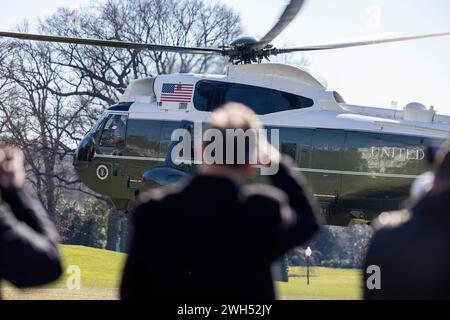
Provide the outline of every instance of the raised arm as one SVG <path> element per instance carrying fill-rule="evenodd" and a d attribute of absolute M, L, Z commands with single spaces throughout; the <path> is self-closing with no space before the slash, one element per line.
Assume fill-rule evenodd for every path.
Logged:
<path fill-rule="evenodd" d="M 31 199 L 21 187 L 22 181 L 18 177 L 22 176 L 20 165 L 11 164 L 11 160 L 20 162 L 20 156 L 17 156 L 17 151 L 10 151 L 8 163 L 7 166 L 4 161 L 0 161 L 0 191 L 1 195 L 0 220 L 0 276 L 20 287 L 32 286 L 44 284 L 57 279 L 61 273 L 61 267 L 60 258 L 57 246 L 57 233 L 42 206 L 38 201 Z"/>
<path fill-rule="evenodd" d="M 300 172 L 293 170 L 295 168 L 291 159 L 284 156 L 280 163 L 278 172 L 274 175 L 270 176 L 273 185 L 282 190 L 287 195 L 287 199 L 280 199 L 280 210 L 282 221 L 280 227 L 280 233 L 279 250 L 284 251 L 308 241 L 318 230 L 320 225 L 324 223 L 324 219 L 320 211 L 320 207 L 311 190 L 306 180 Z"/>

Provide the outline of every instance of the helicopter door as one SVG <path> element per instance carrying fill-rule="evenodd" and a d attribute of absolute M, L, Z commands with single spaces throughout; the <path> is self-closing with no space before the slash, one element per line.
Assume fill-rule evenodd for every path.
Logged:
<path fill-rule="evenodd" d="M 169 146 L 166 158 L 166 165 L 170 166 L 179 170 L 186 172 L 192 172 L 195 166 L 194 161 L 195 158 L 194 153 L 195 152 L 194 147 L 194 138 L 195 140 L 194 131 L 194 123 L 189 121 L 183 120 L 178 128 L 187 130 L 188 134 L 191 138 L 190 145 L 190 155 L 188 156 L 183 154 L 181 155 L 183 160 L 181 163 L 175 162 L 172 158 L 172 149 L 181 141 L 172 141 Z"/>
<path fill-rule="evenodd" d="M 117 177 L 120 175 L 120 171 L 121 161 L 118 161 L 123 154 L 125 147 L 125 142 L 127 127 L 127 114 L 121 113 L 111 113 L 106 118 L 100 133 L 97 137 L 97 144 L 96 152 L 101 159 L 102 165 L 107 167 L 106 173 L 106 177 L 108 170 L 111 170 L 111 177 Z M 97 176 L 101 175 L 101 173 L 97 171 Z M 106 159 L 110 157 L 114 159 Z M 99 170 L 100 166 L 96 169 Z"/>
<path fill-rule="evenodd" d="M 100 136 L 98 142 L 98 149 L 99 153 L 107 155 L 114 155 L 121 156 L 125 147 L 125 141 L 127 126 L 127 118 L 128 118 L 126 114 L 110 114 L 107 119 Z"/>

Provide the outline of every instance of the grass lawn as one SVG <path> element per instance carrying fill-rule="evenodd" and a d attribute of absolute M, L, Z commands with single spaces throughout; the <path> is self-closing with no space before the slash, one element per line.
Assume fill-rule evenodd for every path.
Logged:
<path fill-rule="evenodd" d="M 310 286 L 307 285 L 306 272 L 306 268 L 302 267 L 290 267 L 289 272 L 290 275 L 289 282 L 277 282 L 276 285 L 278 296 L 282 299 L 295 299 L 300 300 L 307 299 L 336 300 L 361 299 L 362 296 L 361 271 L 353 269 L 345 269 L 318 267 L 311 268 Z"/>
<path fill-rule="evenodd" d="M 80 246 L 63 245 L 61 248 L 66 271 L 69 266 L 79 266 L 81 273 L 81 288 L 69 290 L 67 286 L 69 278 L 67 273 L 61 279 L 51 285 L 37 288 L 21 290 L 16 289 L 11 285 L 3 283 L 2 290 L 4 299 L 53 299 L 57 300 L 74 299 L 80 300 L 99 299 L 117 299 L 121 273 L 126 255 L 119 253 Z M 360 271 L 351 269 L 340 269 L 317 267 L 313 267 L 311 271 L 310 285 L 306 286 L 305 268 L 291 266 L 290 271 L 291 276 L 288 283 L 276 282 L 278 296 L 282 299 L 357 299 L 361 298 L 360 279 Z"/>
<path fill-rule="evenodd" d="M 65 272 L 61 279 L 51 285 L 32 289 L 18 290 L 7 284 L 3 286 L 3 298 L 7 300 L 10 299 L 76 299 L 80 299 L 84 300 L 89 299 L 117 299 L 118 295 L 117 288 L 119 287 L 121 274 L 126 255 L 121 253 L 81 246 L 61 245 L 64 268 L 65 271 L 70 266 L 79 266 L 81 274 L 81 288 L 70 290 L 67 288 L 68 274 Z"/>

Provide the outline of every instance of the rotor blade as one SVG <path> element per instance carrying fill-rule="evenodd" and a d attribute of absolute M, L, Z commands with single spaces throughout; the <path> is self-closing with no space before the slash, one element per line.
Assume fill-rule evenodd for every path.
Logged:
<path fill-rule="evenodd" d="M 276 54 L 293 52 L 300 51 L 310 51 L 327 50 L 345 48 L 362 46 L 378 44 L 404 41 L 420 39 L 436 37 L 443 36 L 450 36 L 450 32 L 444 32 L 442 33 L 437 33 L 405 36 L 383 37 L 368 39 L 364 40 L 344 42 L 336 43 L 322 44 L 301 46 L 297 47 L 276 49 Z"/>
<path fill-rule="evenodd" d="M 205 48 L 189 47 L 177 46 L 161 45 L 130 42 L 114 40 L 109 40 L 95 39 L 71 37 L 62 36 L 46 35 L 11 32 L 6 32 L 0 31 L 0 37 L 5 37 L 26 40 L 42 41 L 51 42 L 77 44 L 119 48 L 140 50 L 163 51 L 193 54 L 209 54 L 213 53 L 218 54 L 222 54 L 223 50 L 216 48 Z"/>
<path fill-rule="evenodd" d="M 252 46 L 256 48 L 263 48 L 279 35 L 292 21 L 297 15 L 301 9 L 304 3 L 304 0 L 291 0 L 278 20 L 278 21 L 272 28 L 259 42 Z"/>

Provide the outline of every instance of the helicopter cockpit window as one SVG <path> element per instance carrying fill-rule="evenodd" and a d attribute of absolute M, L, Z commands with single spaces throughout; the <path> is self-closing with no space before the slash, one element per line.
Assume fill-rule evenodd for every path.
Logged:
<path fill-rule="evenodd" d="M 211 111 L 227 102 L 240 102 L 250 107 L 255 113 L 260 115 L 284 111 L 311 107 L 314 103 L 312 99 L 277 90 L 255 86 L 217 81 L 204 80 L 197 82 L 196 89 L 194 96 L 194 104 L 195 108 L 201 111 Z"/>
<path fill-rule="evenodd" d="M 107 121 L 103 129 L 102 134 L 100 140 L 100 146 L 107 147 L 115 147 L 123 145 L 125 141 L 127 122 L 127 116 L 125 115 L 113 114 Z"/>
<path fill-rule="evenodd" d="M 100 132 L 103 125 L 106 120 L 105 120 L 108 116 L 108 114 L 104 113 L 99 118 L 94 124 L 91 128 L 87 133 L 89 133 L 93 135 L 96 138 L 99 133 Z"/>

